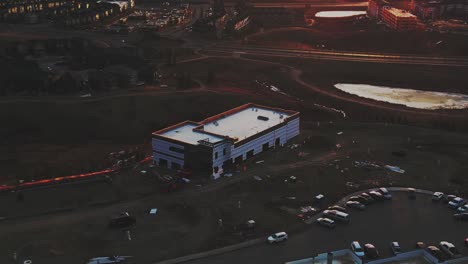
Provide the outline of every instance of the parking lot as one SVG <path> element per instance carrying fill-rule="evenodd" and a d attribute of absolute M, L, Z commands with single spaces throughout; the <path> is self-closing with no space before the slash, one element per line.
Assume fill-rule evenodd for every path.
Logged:
<path fill-rule="evenodd" d="M 416 242 L 422 241 L 429 245 L 435 245 L 444 240 L 454 243 L 464 257 L 468 255 L 468 247 L 464 246 L 463 239 L 468 236 L 467 222 L 453 220 L 453 211 L 445 204 L 432 202 L 430 195 L 416 194 L 416 199 L 410 200 L 405 192 L 393 192 L 393 201 L 376 202 L 363 211 L 351 210 L 351 220 L 349 224 L 340 224 L 333 230 L 312 224 L 308 230 L 300 234 L 289 234 L 289 240 L 283 244 L 271 245 L 266 243 L 232 252 L 194 261 L 189 263 L 278 263 L 310 257 L 315 254 L 347 248 L 353 240 L 358 240 L 361 244 L 370 243 L 375 245 L 380 253 L 381 257 L 391 257 L 390 242 L 398 241 L 404 252 L 414 250 Z"/>

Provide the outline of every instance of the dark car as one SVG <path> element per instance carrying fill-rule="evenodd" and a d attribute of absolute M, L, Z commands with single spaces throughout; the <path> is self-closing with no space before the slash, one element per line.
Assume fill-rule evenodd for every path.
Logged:
<path fill-rule="evenodd" d="M 415 199 L 416 197 L 415 192 L 416 194 L 416 190 L 413 188 L 407 188 L 408 198 L 411 199 Z"/>
<path fill-rule="evenodd" d="M 468 213 L 457 213 L 459 214 L 455 214 L 453 215 L 455 219 L 463 221 L 468 221 Z"/>
<path fill-rule="evenodd" d="M 166 192 L 172 192 L 177 190 L 181 188 L 185 183 L 182 178 L 175 178 L 169 175 L 158 175 L 157 179 L 158 179 L 161 189 L 161 191 Z"/>
<path fill-rule="evenodd" d="M 440 261 L 443 261 L 444 259 L 444 255 L 443 253 L 438 247 L 434 246 L 428 246 L 426 249 L 427 251 Z"/>
<path fill-rule="evenodd" d="M 417 242 L 416 244 L 416 248 L 423 249 L 427 248 L 426 247 L 426 244 L 425 243 L 420 241 L 421 242 Z"/>
<path fill-rule="evenodd" d="M 109 227 L 112 228 L 120 228 L 129 227 L 135 224 L 136 223 L 136 219 L 133 217 L 127 212 L 124 212 L 119 215 L 115 217 L 112 218 L 109 222 Z"/>
<path fill-rule="evenodd" d="M 365 210 L 366 206 L 363 204 L 357 201 L 348 201 L 347 203 L 346 201 L 346 206 L 352 208 L 360 210 Z"/>
<path fill-rule="evenodd" d="M 392 198 L 392 197 L 391 193 L 388 190 L 387 188 L 382 187 L 381 189 L 380 187 L 378 191 L 383 195 L 384 199 L 389 200 L 393 199 Z"/>
<path fill-rule="evenodd" d="M 328 210 L 335 210 L 345 212 L 347 212 L 347 209 L 343 207 L 337 205 L 333 205 L 333 206 L 328 207 Z"/>
<path fill-rule="evenodd" d="M 370 259 L 374 259 L 379 257 L 379 253 L 375 246 L 371 244 L 365 244 L 364 246 L 364 250 L 366 257 Z"/>
<path fill-rule="evenodd" d="M 468 248 L 468 238 L 465 238 L 464 243 Z"/>
<path fill-rule="evenodd" d="M 369 191 L 369 195 L 375 200 L 379 201 L 383 201 L 385 199 L 383 195 L 379 192 L 375 191 L 371 191 L 370 193 Z"/>
<path fill-rule="evenodd" d="M 457 197 L 456 195 L 444 195 L 441 200 L 444 203 L 448 203 Z"/>
<path fill-rule="evenodd" d="M 365 198 L 369 203 L 372 203 L 374 200 L 372 196 L 370 194 L 366 193 L 361 193 L 361 194 L 357 196 Z"/>

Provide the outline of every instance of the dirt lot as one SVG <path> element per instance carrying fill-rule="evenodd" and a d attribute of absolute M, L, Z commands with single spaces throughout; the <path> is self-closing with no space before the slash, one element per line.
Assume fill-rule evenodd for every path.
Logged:
<path fill-rule="evenodd" d="M 343 50 L 369 52 L 374 52 L 422 54 L 444 55 L 455 56 L 467 56 L 468 52 L 465 47 L 468 45 L 468 40 L 464 35 L 445 34 L 420 31 L 408 33 L 402 32 L 395 32 L 387 30 L 382 26 L 367 25 L 360 28 L 351 29 L 342 32 L 340 31 L 317 28 L 282 28 L 255 34 L 248 37 L 248 43 L 256 45 L 265 45 L 288 48 L 293 48 L 306 49 L 317 48 L 331 50 Z M 439 44 L 435 44 L 441 41 L 443 41 Z"/>
<path fill-rule="evenodd" d="M 235 226 L 249 219 L 255 219 L 258 225 L 254 236 L 262 236 L 277 229 L 298 230 L 306 228 L 296 215 L 300 206 L 306 205 L 321 206 L 313 204 L 313 197 L 319 193 L 326 194 L 326 205 L 355 190 L 375 186 L 410 186 L 467 195 L 467 183 L 463 173 L 468 169 L 465 163 L 468 153 L 468 139 L 467 135 L 403 126 L 341 122 L 312 122 L 305 117 L 301 137 L 294 142 L 300 145 L 295 148 L 291 145 L 259 156 L 245 164 L 246 171 L 234 172 L 235 176 L 208 183 L 197 180 L 189 184 L 185 190 L 171 194 L 163 194 L 153 176 L 139 174 L 140 168 L 120 174 L 113 183 L 89 183 L 54 189 L 42 189 L 25 193 L 23 202 L 16 201 L 14 193 L 0 196 L 1 203 L 16 204 L 3 213 L 6 218 L 60 208 L 71 208 L 69 212 L 31 218 L 22 218 L 3 222 L 0 232 L 1 240 L 9 243 L 0 243 L 1 263 L 8 263 L 12 252 L 27 245 L 35 263 L 78 263 L 87 257 L 110 254 L 135 255 L 135 260 L 144 263 L 183 255 L 250 239 L 233 230 Z M 137 225 L 131 229 L 132 241 L 128 240 L 125 231 L 108 229 L 106 225 L 110 216 L 126 209 L 137 217 Z M 371 169 L 353 166 L 355 161 L 369 161 L 381 165 L 395 165 L 406 171 L 402 174 L 382 168 Z M 148 216 L 148 210 L 154 207 L 159 209 L 156 216 Z M 298 180 L 294 183 L 284 182 L 290 176 L 296 176 Z M 352 182 L 360 187 L 348 187 L 345 182 Z M 218 219 L 223 219 L 223 228 L 218 227 Z M 120 201 L 117 205 L 106 203 Z M 405 154 L 394 155 L 395 151 Z M 337 149 L 335 144 L 340 144 L 341 148 Z M 260 160 L 265 160 L 260 164 L 255 163 Z M 294 201 L 286 197 L 295 197 Z"/>

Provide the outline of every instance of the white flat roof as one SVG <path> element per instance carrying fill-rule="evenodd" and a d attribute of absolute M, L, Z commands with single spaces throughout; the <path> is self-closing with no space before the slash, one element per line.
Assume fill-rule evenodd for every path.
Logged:
<path fill-rule="evenodd" d="M 198 141 L 202 140 L 206 140 L 211 143 L 216 143 L 224 139 L 223 138 L 208 134 L 195 131 L 193 129 L 199 126 L 199 124 L 187 123 L 173 129 L 160 134 L 162 136 L 183 142 L 194 145 L 199 145 Z"/>
<path fill-rule="evenodd" d="M 283 122 L 288 117 L 292 115 L 278 110 L 265 109 L 255 106 L 251 106 L 247 108 L 226 116 L 204 124 L 204 131 L 232 138 L 237 138 L 239 141 L 245 139 Z M 268 118 L 268 120 L 261 120 L 257 118 L 261 116 Z"/>

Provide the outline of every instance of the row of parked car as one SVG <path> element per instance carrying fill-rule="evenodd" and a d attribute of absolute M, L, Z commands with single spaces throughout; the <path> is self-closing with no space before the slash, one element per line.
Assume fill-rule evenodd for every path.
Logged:
<path fill-rule="evenodd" d="M 346 208 L 341 206 L 336 205 L 329 207 L 323 211 L 323 217 L 318 218 L 316 221 L 317 224 L 330 228 L 334 228 L 336 226 L 336 222 L 349 223 L 350 219 L 350 215 L 347 208 L 354 208 L 352 209 L 364 210 L 367 206 L 376 201 L 380 201 L 389 200 L 393 198 L 389 191 L 385 188 L 379 188 L 379 189 L 359 194 L 360 195 L 350 197 L 345 204 Z"/>
<path fill-rule="evenodd" d="M 425 249 L 431 254 L 439 260 L 443 261 L 447 259 L 461 256 L 459 250 L 453 245 L 455 244 L 445 241 L 441 241 L 438 246 L 426 246 L 424 242 L 416 242 L 416 248 L 421 249 Z M 367 243 L 362 247 L 358 241 L 353 241 L 350 246 L 351 250 L 357 257 L 362 258 L 374 259 L 380 257 L 379 251 L 377 249 L 373 244 Z M 399 243 L 394 241 L 390 243 L 390 248 L 394 256 L 403 253 Z M 468 237 L 465 241 L 465 245 L 468 245 Z"/>
<path fill-rule="evenodd" d="M 447 204 L 449 208 L 455 210 L 454 217 L 456 219 L 464 221 L 468 221 L 468 200 L 462 198 L 455 195 L 445 195 L 444 193 L 440 192 L 434 192 L 432 196 L 432 200 L 435 202 L 442 202 Z"/>

